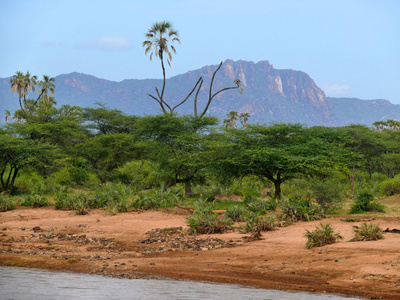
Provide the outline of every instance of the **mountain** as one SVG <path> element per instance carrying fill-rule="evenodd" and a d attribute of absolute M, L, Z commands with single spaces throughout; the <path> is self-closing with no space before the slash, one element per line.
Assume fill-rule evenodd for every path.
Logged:
<path fill-rule="evenodd" d="M 267 60 L 256 63 L 240 60 L 235 62 L 231 60 L 226 60 L 216 75 L 213 87 L 213 93 L 225 87 L 235 86 L 234 80 L 239 78 L 245 91 L 242 96 L 237 90 L 224 91 L 216 96 L 208 110 L 209 114 L 224 119 L 229 111 L 235 110 L 241 113 L 248 112 L 251 116 L 250 123 L 267 123 L 272 121 L 281 122 L 303 123 L 309 125 L 341 126 L 351 123 L 371 124 L 375 121 L 383 119 L 400 119 L 400 105 L 394 105 L 385 100 L 364 100 L 345 98 L 327 98 L 324 93 L 306 73 L 300 71 L 275 69 Z M 55 98 L 58 104 L 78 105 L 82 107 L 94 106 L 96 102 L 104 103 L 111 108 L 117 108 L 128 114 L 142 115 L 147 114 L 156 114 L 160 112 L 159 104 L 146 94 L 156 95 L 155 87 L 162 88 L 162 79 L 136 80 L 132 79 L 119 82 L 110 81 L 79 73 L 72 73 L 57 76 Z M 167 79 L 164 99 L 171 105 L 175 105 L 184 99 L 194 86 L 200 76 L 205 79 L 198 97 L 199 112 L 205 107 L 208 97 L 210 81 L 218 65 L 212 65 Z M 18 108 L 18 97 L 10 91 L 9 78 L 0 79 L 0 113 L 7 109 L 12 111 Z M 194 95 L 192 95 L 185 104 L 178 108 L 177 113 L 193 113 L 193 103 Z M 34 93 L 29 96 L 35 98 Z"/>

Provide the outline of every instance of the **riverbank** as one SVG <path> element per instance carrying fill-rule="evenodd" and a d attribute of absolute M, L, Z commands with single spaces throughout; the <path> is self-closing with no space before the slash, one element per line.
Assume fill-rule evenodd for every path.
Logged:
<path fill-rule="evenodd" d="M 59 271 L 64 270 L 93 274 L 131 278 L 168 278 L 236 284 L 289 291 L 303 291 L 358 296 L 368 298 L 398 299 L 400 295 L 400 234 L 386 232 L 384 240 L 368 242 L 348 242 L 352 237 L 352 226 L 360 223 L 344 222 L 338 217 L 312 222 L 302 222 L 272 231 L 263 233 L 262 239 L 252 241 L 238 231 L 215 235 L 186 235 L 185 230 L 187 213 L 181 209 L 168 212 L 154 211 L 120 213 L 116 215 L 105 214 L 104 210 L 91 210 L 88 215 L 77 215 L 71 211 L 62 211 L 51 208 L 20 208 L 16 210 L 0 213 L 0 265 L 32 267 Z M 312 230 L 321 223 L 329 223 L 345 238 L 341 242 L 319 248 L 305 249 L 305 230 Z M 367 219 L 362 220 L 378 224 L 383 228 L 400 228 L 400 221 L 398 217 L 381 216 L 373 220 Z M 150 230 L 159 228 L 164 230 Z"/>

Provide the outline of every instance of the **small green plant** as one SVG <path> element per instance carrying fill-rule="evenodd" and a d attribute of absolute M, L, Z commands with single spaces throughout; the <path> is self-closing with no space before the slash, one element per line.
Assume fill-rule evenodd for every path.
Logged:
<path fill-rule="evenodd" d="M 5 196 L 1 194 L 0 195 L 0 212 L 4 212 L 10 210 L 16 209 L 18 204 L 16 200 L 9 196 Z"/>
<path fill-rule="evenodd" d="M 79 216 L 80 215 L 84 215 L 88 214 L 87 210 L 89 206 L 88 203 L 89 203 L 89 199 L 88 196 L 82 193 L 77 193 L 73 195 L 73 208 Z"/>
<path fill-rule="evenodd" d="M 360 192 L 356 198 L 356 200 L 351 207 L 350 212 L 350 214 L 354 214 L 368 212 L 385 212 L 384 204 L 383 206 L 382 204 L 375 202 L 373 202 L 374 198 L 374 194 L 370 191 L 366 190 Z"/>
<path fill-rule="evenodd" d="M 180 204 L 183 198 L 183 192 L 177 187 L 172 187 L 165 191 L 161 188 L 161 189 L 150 190 L 150 191 L 146 193 L 142 193 L 138 194 L 137 199 L 132 204 L 134 207 L 144 209 L 152 209 L 167 208 L 172 207 L 176 204 Z"/>
<path fill-rule="evenodd" d="M 245 220 L 246 222 L 247 223 L 242 226 L 242 230 L 245 232 L 256 232 L 260 233 L 262 231 L 271 231 L 275 230 L 274 220 L 273 216 L 265 217 L 267 216 L 262 216 L 259 214 L 255 212 L 251 212 L 246 216 Z"/>
<path fill-rule="evenodd" d="M 232 226 L 232 220 L 228 218 L 219 219 L 217 214 L 213 212 L 210 206 L 208 206 L 206 201 L 202 200 L 195 204 L 195 212 L 187 219 L 188 225 L 192 233 L 205 234 L 222 233 L 233 227 Z"/>
<path fill-rule="evenodd" d="M 51 205 L 49 201 L 45 196 L 37 195 L 28 195 L 24 197 L 21 203 L 21 205 L 26 206 L 28 206 L 36 208 L 42 207 L 46 207 Z"/>
<path fill-rule="evenodd" d="M 278 204 L 277 200 L 274 199 L 267 201 L 262 200 L 258 198 L 252 198 L 248 199 L 248 197 L 245 201 L 249 210 L 253 212 L 257 212 L 261 214 L 266 214 L 268 210 L 276 210 Z"/>
<path fill-rule="evenodd" d="M 280 219 L 285 220 L 290 222 L 305 221 L 321 220 L 324 216 L 323 211 L 320 206 L 314 204 L 309 200 L 304 199 L 300 198 L 294 198 L 289 200 L 284 200 L 281 205 L 282 210 L 280 215 Z"/>
<path fill-rule="evenodd" d="M 309 249 L 315 247 L 319 247 L 335 243 L 338 240 L 344 238 L 339 234 L 334 232 L 334 230 L 330 224 L 329 223 L 325 225 L 321 224 L 319 225 L 322 227 L 318 228 L 318 227 L 313 231 L 306 230 L 306 232 L 305 236 L 307 237 L 306 248 Z"/>
<path fill-rule="evenodd" d="M 243 222 L 245 219 L 247 212 L 247 210 L 241 206 L 237 205 L 233 205 L 229 207 L 228 208 L 226 211 L 225 216 L 236 222 Z"/>
<path fill-rule="evenodd" d="M 384 238 L 383 234 L 383 230 L 377 225 L 373 223 L 363 223 L 359 226 L 353 226 L 353 230 L 354 234 L 353 238 L 349 241 L 370 241 L 382 239 Z"/>

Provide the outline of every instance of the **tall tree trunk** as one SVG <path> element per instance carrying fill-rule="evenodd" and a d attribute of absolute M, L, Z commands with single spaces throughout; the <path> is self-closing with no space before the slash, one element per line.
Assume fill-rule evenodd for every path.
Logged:
<path fill-rule="evenodd" d="M 276 199 L 280 200 L 281 196 L 281 182 L 280 180 L 276 180 L 272 183 L 274 183 L 275 191 L 275 199 Z"/>
<path fill-rule="evenodd" d="M 9 188 L 9 192 L 12 193 L 13 188 L 14 184 L 18 171 L 18 169 L 16 168 L 14 168 L 14 174 L 13 174 Z"/>

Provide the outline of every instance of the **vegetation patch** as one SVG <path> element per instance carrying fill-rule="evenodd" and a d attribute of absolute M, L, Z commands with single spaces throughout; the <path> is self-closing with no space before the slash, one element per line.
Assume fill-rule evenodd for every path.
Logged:
<path fill-rule="evenodd" d="M 16 209 L 18 205 L 18 202 L 14 199 L 12 197 L 6 196 L 0 194 L 0 211 L 3 212 L 11 210 Z"/>
<path fill-rule="evenodd" d="M 329 223 L 325 225 L 321 224 L 319 225 L 322 227 L 318 228 L 318 227 L 313 231 L 306 230 L 306 234 L 304 235 L 307 237 L 306 248 L 309 249 L 315 247 L 319 247 L 335 243 L 338 240 L 344 239 L 343 238 L 339 233 L 335 233 L 333 228 Z"/>
<path fill-rule="evenodd" d="M 350 212 L 352 214 L 368 212 L 385 212 L 385 206 L 381 204 L 373 201 L 374 199 L 374 195 L 371 191 L 365 190 L 366 191 L 361 191 L 358 195 L 355 202 L 354 203 L 351 207 Z"/>
<path fill-rule="evenodd" d="M 354 237 L 349 241 L 370 241 L 379 240 L 384 238 L 383 231 L 379 226 L 373 223 L 363 223 L 359 226 L 353 226 Z"/>

